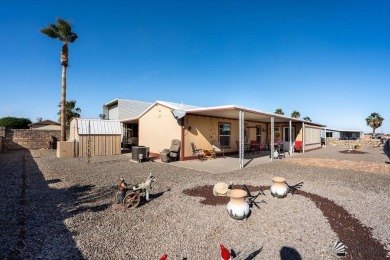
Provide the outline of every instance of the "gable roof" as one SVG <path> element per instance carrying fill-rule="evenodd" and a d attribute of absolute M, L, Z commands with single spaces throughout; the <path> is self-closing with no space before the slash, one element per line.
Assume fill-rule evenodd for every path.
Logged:
<path fill-rule="evenodd" d="M 163 101 L 157 101 L 154 103 L 157 103 L 173 109 L 178 109 L 187 110 L 185 111 L 192 109 L 201 109 L 205 107 L 203 107 L 197 106 L 180 103 L 178 103 Z"/>

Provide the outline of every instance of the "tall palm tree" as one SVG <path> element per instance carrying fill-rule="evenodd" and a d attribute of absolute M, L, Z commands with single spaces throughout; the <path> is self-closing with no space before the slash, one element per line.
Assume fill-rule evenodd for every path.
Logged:
<path fill-rule="evenodd" d="M 53 24 L 49 24 L 46 28 L 40 30 L 40 32 L 46 35 L 51 38 L 60 40 L 63 44 L 61 52 L 62 77 L 62 84 L 61 107 L 61 141 L 66 141 L 66 104 L 65 106 L 66 98 L 66 70 L 69 65 L 68 56 L 68 43 L 73 43 L 78 37 L 76 33 L 72 32 L 70 24 L 61 18 L 56 18 L 57 25 Z"/>
<path fill-rule="evenodd" d="M 284 113 L 282 109 L 281 108 L 277 108 L 274 113 L 276 114 L 283 115 L 284 115 Z"/>
<path fill-rule="evenodd" d="M 299 118 L 300 117 L 300 113 L 298 111 L 294 111 L 291 113 L 291 117 L 294 118 Z"/>
<path fill-rule="evenodd" d="M 311 118 L 307 116 L 303 118 L 305 121 L 312 122 Z"/>
<path fill-rule="evenodd" d="M 80 117 L 81 109 L 77 107 L 76 109 L 76 101 L 74 100 L 69 100 L 71 101 L 66 101 L 65 108 L 66 106 L 66 116 L 65 120 L 66 124 L 66 129 L 69 129 L 70 127 L 70 121 L 74 118 L 78 118 Z M 61 110 L 57 113 L 59 116 L 59 121 L 61 121 Z M 61 103 L 59 105 L 60 108 L 62 108 Z"/>
<path fill-rule="evenodd" d="M 379 128 L 384 120 L 385 119 L 381 117 L 379 113 L 374 113 L 376 112 L 372 113 L 365 119 L 368 126 L 370 126 L 373 130 L 373 137 L 375 134 L 375 129 Z"/>

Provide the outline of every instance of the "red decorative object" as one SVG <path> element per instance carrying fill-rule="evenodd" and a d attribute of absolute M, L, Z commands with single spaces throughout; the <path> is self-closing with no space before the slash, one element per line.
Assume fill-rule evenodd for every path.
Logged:
<path fill-rule="evenodd" d="M 169 257 L 167 256 L 169 255 L 165 254 L 159 259 L 161 260 L 165 260 Z"/>
<path fill-rule="evenodd" d="M 231 260 L 231 258 L 230 251 L 221 244 L 220 243 L 221 253 L 221 259 L 224 260 Z"/>

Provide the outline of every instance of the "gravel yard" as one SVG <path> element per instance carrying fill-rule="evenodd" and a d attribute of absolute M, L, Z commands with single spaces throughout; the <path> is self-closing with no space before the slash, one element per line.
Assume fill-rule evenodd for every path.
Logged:
<path fill-rule="evenodd" d="M 307 196 L 289 194 L 285 199 L 274 199 L 268 189 L 259 200 L 264 200 L 259 209 L 253 207 L 249 219 L 241 221 L 234 220 L 226 213 L 226 205 L 207 205 L 200 203 L 204 198 L 186 195 L 183 191 L 206 185 L 213 185 L 220 181 L 231 181 L 236 185 L 267 186 L 272 185 L 272 176 L 284 176 L 289 184 L 304 182 L 302 189 L 305 193 L 324 198 L 341 207 L 368 230 L 372 239 L 383 245 L 384 251 L 390 257 L 390 173 L 369 173 L 361 171 L 304 165 L 293 163 L 294 159 L 309 158 L 365 161 L 388 165 L 390 160 L 381 147 L 361 148 L 366 154 L 347 154 L 339 153 L 347 148 L 329 147 L 237 171 L 222 173 L 208 173 L 157 162 L 135 163 L 127 155 L 93 157 L 88 164 L 86 158 L 57 159 L 53 150 L 12 151 L 0 154 L 0 192 L 1 220 L 0 258 L 39 258 L 44 259 L 57 258 L 88 259 L 136 259 L 151 260 L 158 259 L 165 253 L 172 259 L 220 259 L 219 243 L 237 253 L 256 247 L 258 252 L 254 259 L 339 259 L 333 252 L 333 243 L 340 239 L 340 230 L 334 230 L 322 209 Z M 119 177 L 125 178 L 126 182 L 133 185 L 144 181 L 150 172 L 156 177 L 152 191 L 152 200 L 136 208 L 123 211 L 113 210 L 114 194 Z M 365 255 L 355 256 L 350 251 L 344 259 L 383 259 L 383 253 L 375 250 L 367 243 Z M 346 225 L 339 228 L 347 230 L 355 227 Z"/>

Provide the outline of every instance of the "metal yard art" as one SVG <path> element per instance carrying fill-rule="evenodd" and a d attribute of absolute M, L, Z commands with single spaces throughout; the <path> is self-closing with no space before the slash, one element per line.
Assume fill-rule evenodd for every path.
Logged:
<path fill-rule="evenodd" d="M 126 208 L 137 208 L 140 203 L 142 198 L 144 197 L 146 201 L 150 201 L 150 191 L 152 188 L 152 183 L 156 181 L 155 177 L 150 173 L 145 182 L 132 186 L 132 188 L 128 189 L 126 189 L 126 194 L 122 202 L 120 203 Z M 119 201 L 118 200 L 118 195 L 119 191 L 116 191 L 115 196 L 115 202 Z"/>

